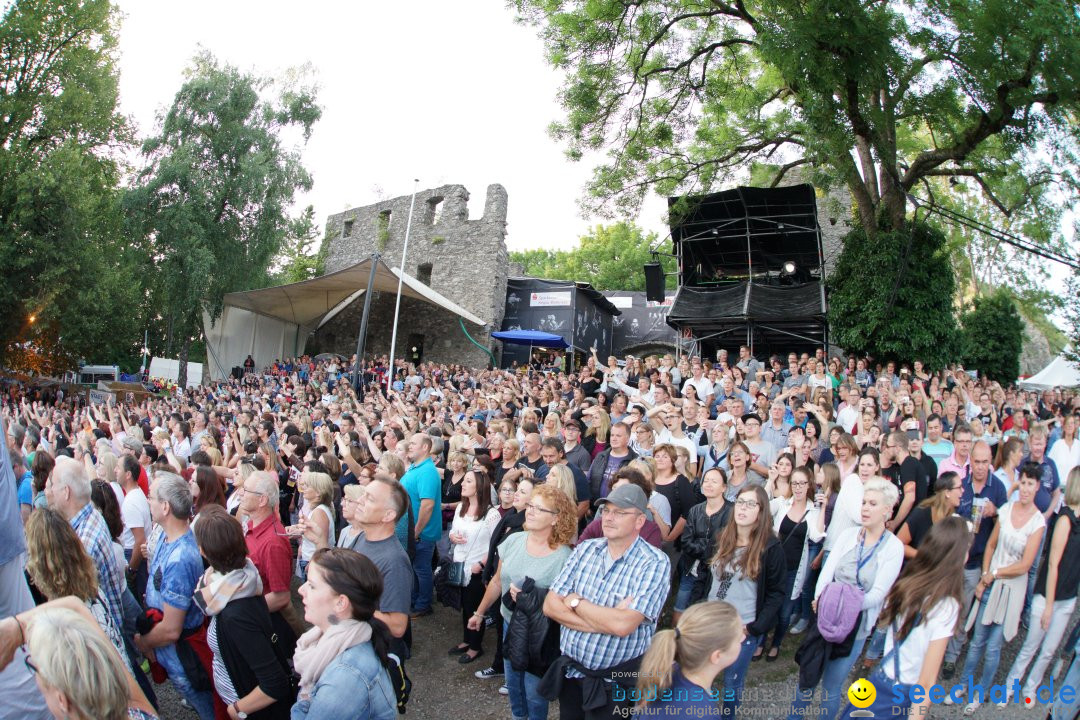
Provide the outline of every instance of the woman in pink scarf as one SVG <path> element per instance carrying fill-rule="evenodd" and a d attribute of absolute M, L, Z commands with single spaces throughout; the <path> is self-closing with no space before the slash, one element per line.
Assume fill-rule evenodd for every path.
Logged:
<path fill-rule="evenodd" d="M 292 720 L 344 718 L 368 718 L 372 720 L 392 720 L 397 716 L 396 698 L 387 668 L 393 661 L 386 656 L 390 634 L 386 626 L 374 616 L 382 591 L 382 578 L 377 568 L 368 558 L 354 551 L 338 548 L 322 548 L 314 554 L 308 568 L 307 580 L 300 588 L 306 618 L 314 627 L 299 638 L 294 658 L 295 671 L 300 675 L 299 697 L 292 711 Z"/>

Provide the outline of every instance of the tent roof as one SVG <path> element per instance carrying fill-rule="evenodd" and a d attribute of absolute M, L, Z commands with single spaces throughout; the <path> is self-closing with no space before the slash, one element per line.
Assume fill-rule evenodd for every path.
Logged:
<path fill-rule="evenodd" d="M 1019 385 L 1024 388 L 1035 389 L 1047 389 L 1057 387 L 1066 388 L 1080 386 L 1080 368 L 1074 363 L 1070 362 L 1058 355 L 1042 371 L 1024 380 L 1020 381 Z"/>
<path fill-rule="evenodd" d="M 328 314 L 338 309 L 347 301 L 352 301 L 367 288 L 372 262 L 370 258 L 349 267 L 311 280 L 251 291 L 228 293 L 224 298 L 225 305 L 242 308 L 252 312 L 305 326 L 316 325 Z M 403 274 L 402 295 L 437 305 L 477 325 L 485 325 L 484 321 L 411 276 Z M 401 272 L 398 268 L 391 268 L 379 259 L 372 289 L 376 291 L 396 293 Z"/>
<path fill-rule="evenodd" d="M 541 347 L 549 347 L 563 349 L 568 346 L 564 338 L 559 335 L 535 330 L 523 330 L 494 331 L 491 336 L 508 344 L 531 345 Z"/>

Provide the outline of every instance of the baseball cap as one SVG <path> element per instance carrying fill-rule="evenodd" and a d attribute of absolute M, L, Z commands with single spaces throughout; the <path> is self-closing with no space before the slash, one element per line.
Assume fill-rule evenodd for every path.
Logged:
<path fill-rule="evenodd" d="M 579 432 L 582 431 L 582 427 L 581 423 L 576 420 L 572 419 L 563 424 L 563 428 L 576 428 Z"/>
<path fill-rule="evenodd" d="M 607 497 L 599 499 L 596 503 L 597 506 L 602 506 L 609 503 L 621 508 L 627 509 L 631 508 L 639 510 L 643 514 L 647 512 L 647 499 L 643 490 L 636 485 L 630 484 L 624 484 L 614 489 Z"/>

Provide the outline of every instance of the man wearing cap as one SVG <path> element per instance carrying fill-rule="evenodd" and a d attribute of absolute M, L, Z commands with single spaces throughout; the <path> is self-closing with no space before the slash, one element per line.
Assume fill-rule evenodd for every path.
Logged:
<path fill-rule="evenodd" d="M 564 442 L 565 457 L 568 463 L 578 468 L 584 473 L 588 473 L 592 460 L 591 454 L 580 444 L 582 428 L 579 421 L 571 419 L 564 424 L 562 431 Z"/>
<path fill-rule="evenodd" d="M 632 707 L 633 699 L 629 691 L 637 683 L 634 677 L 643 655 L 650 645 L 659 616 L 670 589 L 670 564 L 666 555 L 639 537 L 646 519 L 647 499 L 642 488 L 626 483 L 601 500 L 603 538 L 584 541 L 574 550 L 544 600 L 544 614 L 562 626 L 560 641 L 561 657 L 552 664 L 537 690 L 544 698 L 560 700 L 560 716 L 565 720 L 584 718 L 608 718 Z"/>

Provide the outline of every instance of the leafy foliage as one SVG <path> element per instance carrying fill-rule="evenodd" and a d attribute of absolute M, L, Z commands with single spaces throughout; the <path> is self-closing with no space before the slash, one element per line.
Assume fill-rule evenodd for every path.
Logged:
<path fill-rule="evenodd" d="M 1014 383 L 1019 375 L 1019 363 L 1023 344 L 1024 326 L 1011 293 L 1007 289 L 999 288 L 991 294 L 974 298 L 973 308 L 962 316 L 962 356 L 966 369 L 978 369 L 981 374 L 1004 384 Z"/>
<path fill-rule="evenodd" d="M 298 132 L 306 142 L 321 113 L 313 90 L 291 75 L 279 80 L 256 77 L 227 65 L 222 67 L 211 54 L 196 56 L 187 78 L 161 122 L 159 133 L 144 142 L 143 153 L 148 162 L 124 201 L 147 239 L 156 270 L 156 306 L 167 309 L 169 330 L 180 340 L 181 386 L 186 376 L 186 357 L 191 342 L 199 333 L 203 311 L 215 319 L 221 312 L 224 294 L 258 284 L 295 224 L 288 212 L 296 191 L 310 189 L 311 177 L 301 164 L 298 150 L 285 146 L 284 135 Z"/>
<path fill-rule="evenodd" d="M 8 6 L 0 24 L 0 259 L 7 281 L 0 285 L 0 362 L 52 372 L 72 367 L 79 357 L 98 362 L 116 361 L 130 353 L 137 342 L 137 313 L 125 312 L 138 304 L 138 279 L 130 274 L 139 261 L 139 250 L 124 243 L 117 185 L 120 171 L 112 157 L 130 141 L 130 131 L 117 111 L 118 77 L 115 61 L 115 12 L 107 0 L 23 0 Z"/>
<path fill-rule="evenodd" d="M 1055 0 L 984 0 L 979 2 L 824 0 L 641 0 L 512 0 L 521 18 L 539 28 L 551 64 L 567 76 L 559 97 L 566 114 L 552 128 L 574 160 L 604 149 L 608 160 L 595 171 L 589 190 L 595 204 L 633 211 L 650 188 L 664 195 L 701 191 L 744 177 L 753 162 L 776 164 L 775 184 L 792 168 L 803 166 L 806 179 L 823 188 L 842 183 L 850 190 L 864 234 L 898 230 L 906 223 L 907 194 L 925 191 L 925 182 L 938 177 L 966 178 L 1000 213 L 999 200 L 1026 195 L 1028 189 L 1056 183 L 1058 192 L 1031 198 L 1042 207 L 1071 205 L 1076 199 L 1077 138 L 1071 127 L 1080 104 L 1080 19 L 1073 5 Z"/>
<path fill-rule="evenodd" d="M 873 238 L 858 227 L 845 237 L 843 250 L 827 283 L 829 291 L 829 320 L 835 342 L 851 351 L 868 354 L 878 359 L 921 360 L 931 368 L 938 368 L 955 359 L 958 330 L 953 308 L 955 282 L 943 233 L 925 223 L 914 222 L 902 230 L 881 230 Z"/>
<path fill-rule="evenodd" d="M 1074 271 L 1067 281 L 1065 297 L 1065 318 L 1067 326 L 1067 336 L 1069 344 L 1066 351 L 1066 355 L 1071 361 L 1080 363 L 1080 271 Z"/>
<path fill-rule="evenodd" d="M 287 284 L 313 279 L 324 274 L 326 257 L 328 250 L 328 238 L 323 238 L 318 251 L 313 253 L 315 243 L 318 239 L 319 231 L 314 218 L 314 207 L 309 205 L 294 223 L 288 237 L 283 241 L 281 249 L 273 264 L 278 270 L 269 277 L 270 284 Z"/>
<path fill-rule="evenodd" d="M 645 290 L 643 265 L 652 260 L 651 252 L 657 239 L 656 233 L 645 233 L 633 223 L 619 222 L 609 226 L 598 225 L 588 234 L 580 238 L 578 247 L 568 251 L 539 249 L 510 253 L 510 261 L 520 263 L 527 275 L 550 279 L 572 280 L 589 283 L 599 290 Z M 674 258 L 661 255 L 660 259 L 665 272 L 675 272 Z M 675 276 L 667 276 L 666 282 L 669 289 L 675 288 Z M 670 252 L 670 247 L 666 245 L 656 249 L 660 252 Z"/>

